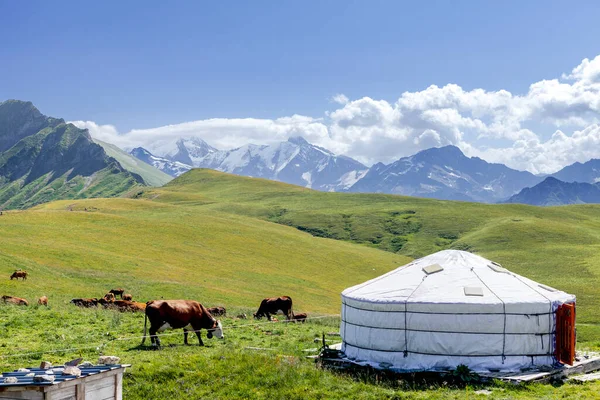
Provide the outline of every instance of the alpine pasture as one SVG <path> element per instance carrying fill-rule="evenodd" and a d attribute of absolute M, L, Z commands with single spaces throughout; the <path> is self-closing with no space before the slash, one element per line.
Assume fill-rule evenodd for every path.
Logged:
<path fill-rule="evenodd" d="M 340 290 L 388 271 L 413 259 L 445 248 L 466 249 L 496 261 L 513 271 L 578 296 L 578 347 L 600 349 L 600 314 L 596 288 L 599 284 L 600 206 L 541 208 L 513 205 L 490 205 L 429 200 L 387 195 L 324 193 L 270 181 L 233 176 L 206 170 L 193 170 L 161 188 L 136 189 L 126 198 L 55 201 L 26 211 L 9 211 L 0 216 L 0 293 L 27 298 L 30 307 L 0 305 L 0 363 L 4 370 L 39 364 L 42 359 L 59 363 L 80 356 L 94 361 L 99 353 L 121 356 L 122 362 L 134 364 L 124 378 L 124 397 L 130 399 L 201 398 L 465 398 L 465 389 L 396 381 L 379 382 L 369 376 L 347 376 L 317 369 L 304 350 L 319 346 L 312 339 L 337 330 L 340 318 L 328 316 L 340 312 Z M 137 302 L 163 298 L 195 299 L 207 306 L 226 305 L 229 317 L 223 318 L 225 340 L 205 339 L 206 347 L 183 346 L 183 332 L 174 330 L 162 338 L 164 349 L 155 352 L 139 347 L 145 315 L 99 309 L 81 309 L 68 303 L 75 297 L 100 297 L 113 287 L 124 287 Z M 492 398 L 554 398 L 561 397 L 596 398 L 600 383 L 577 386 L 530 385 L 526 387 L 492 386 Z M 295 310 L 317 318 L 301 324 L 234 319 L 241 312 L 251 315 L 265 296 L 291 295 Z M 10 281 L 10 274 L 20 268 L 29 272 L 27 281 Z M 48 295 L 49 307 L 37 306 L 37 297 Z"/>

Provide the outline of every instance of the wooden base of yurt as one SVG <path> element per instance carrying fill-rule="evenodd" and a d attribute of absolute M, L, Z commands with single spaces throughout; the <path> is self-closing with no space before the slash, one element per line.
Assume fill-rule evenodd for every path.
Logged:
<path fill-rule="evenodd" d="M 588 381 L 600 378 L 595 378 L 596 374 L 592 377 L 586 377 L 587 374 L 600 370 L 600 354 L 590 354 L 588 355 L 579 355 L 572 366 L 566 365 L 559 368 L 553 369 L 547 371 L 535 370 L 513 373 L 486 373 L 478 374 L 483 378 L 496 379 L 517 384 L 521 383 L 538 382 L 542 383 L 557 380 L 566 379 L 578 381 Z"/>
<path fill-rule="evenodd" d="M 600 353 L 577 354 L 576 360 L 572 366 L 566 365 L 559 368 L 544 370 L 538 369 L 516 372 L 500 372 L 478 373 L 483 381 L 495 379 L 516 384 L 535 382 L 543 383 L 555 380 L 562 380 L 566 379 L 576 382 L 584 382 L 596 380 L 600 380 L 600 373 L 594 373 L 600 370 Z M 331 353 L 319 356 L 311 356 L 308 358 L 314 358 L 323 367 L 331 369 L 352 371 L 367 368 L 371 368 L 343 357 L 336 357 L 335 353 L 341 349 L 341 342 L 339 344 L 328 346 Z M 445 371 L 439 371 L 437 375 L 443 375 L 449 373 Z M 407 373 L 397 372 L 398 375 L 409 375 L 414 373 Z M 435 374 L 435 372 L 427 372 L 427 374 Z"/>

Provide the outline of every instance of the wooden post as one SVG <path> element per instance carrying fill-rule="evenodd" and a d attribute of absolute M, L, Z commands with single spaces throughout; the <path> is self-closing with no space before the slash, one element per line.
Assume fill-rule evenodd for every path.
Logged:
<path fill-rule="evenodd" d="M 85 382 L 83 381 L 76 385 L 76 400 L 85 400 Z"/>
<path fill-rule="evenodd" d="M 123 399 L 122 394 L 122 381 L 123 373 L 119 373 L 115 375 L 115 400 L 121 400 Z"/>

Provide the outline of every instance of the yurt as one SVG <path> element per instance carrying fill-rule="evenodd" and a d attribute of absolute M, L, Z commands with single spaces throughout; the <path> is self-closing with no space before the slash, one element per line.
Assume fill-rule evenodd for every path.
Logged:
<path fill-rule="evenodd" d="M 342 350 L 346 358 L 357 363 L 401 371 L 432 371 L 453 369 L 462 363 L 477 372 L 494 371 L 514 371 L 543 366 L 556 366 L 560 363 L 573 364 L 575 344 L 575 296 L 515 274 L 496 263 L 465 251 L 445 250 L 414 261 L 379 277 L 342 291 Z"/>

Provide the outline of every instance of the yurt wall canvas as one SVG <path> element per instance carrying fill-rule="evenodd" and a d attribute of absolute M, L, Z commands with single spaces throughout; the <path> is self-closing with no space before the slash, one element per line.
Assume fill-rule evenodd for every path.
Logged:
<path fill-rule="evenodd" d="M 341 332 L 343 340 L 342 349 L 348 358 L 377 367 L 382 366 L 405 371 L 441 370 L 454 368 L 463 363 L 476 371 L 499 370 L 508 371 L 556 363 L 555 352 L 556 309 L 564 303 L 575 303 L 575 296 L 538 283 L 513 273 L 482 257 L 464 251 L 446 250 L 423 258 L 367 282 L 344 290 L 342 294 L 342 315 Z"/>

